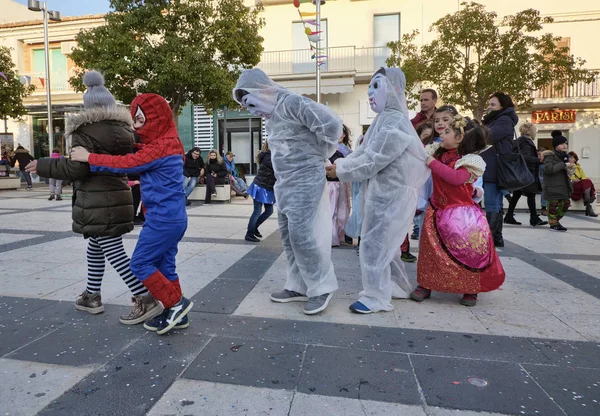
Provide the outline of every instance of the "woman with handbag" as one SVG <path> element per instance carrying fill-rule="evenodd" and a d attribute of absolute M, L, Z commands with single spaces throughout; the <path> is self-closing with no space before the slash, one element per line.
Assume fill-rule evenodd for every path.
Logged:
<path fill-rule="evenodd" d="M 520 126 L 519 131 L 521 135 L 514 144 L 515 150 L 523 156 L 528 168 L 535 180 L 532 184 L 524 188 L 514 191 L 504 220 L 504 224 L 521 225 L 514 217 L 514 211 L 521 196 L 525 194 L 530 214 L 530 224 L 532 227 L 545 225 L 549 222 L 541 220 L 537 213 L 536 204 L 536 194 L 540 194 L 542 189 L 539 174 L 540 160 L 538 156 L 536 147 L 533 141 L 537 133 L 537 128 L 531 122 L 527 122 Z"/>
<path fill-rule="evenodd" d="M 504 247 L 502 231 L 503 218 L 503 196 L 502 191 L 497 182 L 498 157 L 507 154 L 511 154 L 513 150 L 514 127 L 518 121 L 518 117 L 515 112 L 513 102 L 510 96 L 502 92 L 496 92 L 489 97 L 487 113 L 483 119 L 483 123 L 489 130 L 488 140 L 491 148 L 480 153 L 486 164 L 485 172 L 483 177 L 484 185 L 484 201 L 487 219 L 493 235 L 493 239 L 496 247 Z"/>

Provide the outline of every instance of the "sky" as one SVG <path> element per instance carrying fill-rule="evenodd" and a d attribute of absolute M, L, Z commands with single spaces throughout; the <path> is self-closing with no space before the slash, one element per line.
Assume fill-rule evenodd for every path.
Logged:
<path fill-rule="evenodd" d="M 109 0 L 47 0 L 49 10 L 57 10 L 61 12 L 63 16 L 76 16 L 81 15 L 105 13 L 109 11 Z M 27 0 L 16 0 L 16 2 L 27 6 Z"/>

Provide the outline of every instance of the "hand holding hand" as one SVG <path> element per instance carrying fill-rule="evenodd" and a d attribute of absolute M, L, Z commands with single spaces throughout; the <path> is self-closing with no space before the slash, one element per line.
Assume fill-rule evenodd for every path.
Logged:
<path fill-rule="evenodd" d="M 36 173 L 37 165 L 37 160 L 33 160 L 26 166 L 25 167 L 25 171 L 26 171 L 31 174 L 35 174 Z"/>
<path fill-rule="evenodd" d="M 88 152 L 85 148 L 78 146 L 73 148 L 72 147 L 71 156 L 72 161 L 85 162 L 87 163 L 89 158 L 90 152 Z"/>
<path fill-rule="evenodd" d="M 337 174 L 336 169 L 337 168 L 335 164 L 333 164 L 331 165 L 326 167 L 326 175 L 331 178 L 337 178 Z"/>
<path fill-rule="evenodd" d="M 473 198 L 476 199 L 480 199 L 483 195 L 483 191 L 481 188 L 477 187 L 475 187 L 473 191 Z"/>

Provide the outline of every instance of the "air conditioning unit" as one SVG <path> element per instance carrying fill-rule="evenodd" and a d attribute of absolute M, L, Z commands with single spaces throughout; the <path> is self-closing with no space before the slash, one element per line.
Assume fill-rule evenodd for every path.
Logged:
<path fill-rule="evenodd" d="M 77 42 L 73 41 L 69 41 L 67 42 L 61 42 L 61 53 L 65 55 L 70 55 L 72 52 L 77 46 Z"/>

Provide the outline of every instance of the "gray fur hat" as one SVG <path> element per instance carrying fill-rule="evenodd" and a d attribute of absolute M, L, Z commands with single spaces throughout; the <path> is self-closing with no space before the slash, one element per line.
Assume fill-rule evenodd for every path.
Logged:
<path fill-rule="evenodd" d="M 83 82 L 87 89 L 83 95 L 84 109 L 91 109 L 97 107 L 112 107 L 116 105 L 115 99 L 112 95 L 104 86 L 105 81 L 103 76 L 101 73 L 92 70 L 87 72 L 83 77 Z"/>

